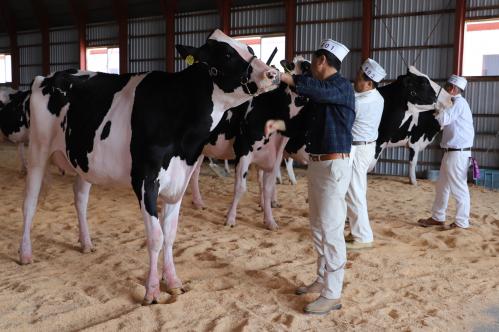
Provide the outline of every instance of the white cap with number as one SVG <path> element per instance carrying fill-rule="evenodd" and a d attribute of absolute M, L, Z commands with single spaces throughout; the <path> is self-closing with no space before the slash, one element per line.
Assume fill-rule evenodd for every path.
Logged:
<path fill-rule="evenodd" d="M 340 61 L 341 62 L 349 52 L 350 50 L 344 45 L 331 39 L 327 39 L 321 42 L 320 49 L 324 49 L 328 51 L 337 57 Z"/>
<path fill-rule="evenodd" d="M 462 90 L 464 91 L 466 87 L 467 83 L 467 80 L 463 77 L 462 77 L 454 74 L 449 77 L 448 82 L 456 86 Z"/>
<path fill-rule="evenodd" d="M 361 67 L 363 72 L 372 80 L 378 83 L 386 76 L 386 72 L 385 71 L 381 65 L 375 61 L 369 58 L 365 60 Z"/>

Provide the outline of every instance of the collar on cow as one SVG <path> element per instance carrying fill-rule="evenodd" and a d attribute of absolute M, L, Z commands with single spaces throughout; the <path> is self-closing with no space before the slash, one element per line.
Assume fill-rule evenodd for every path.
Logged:
<path fill-rule="evenodd" d="M 249 75 L 249 69 L 253 60 L 257 58 L 254 54 L 248 63 L 248 64 L 240 79 L 240 82 L 243 87 L 244 91 L 248 94 L 254 96 L 254 95 L 250 90 L 248 86 L 250 73 Z M 224 75 L 223 71 L 219 70 L 215 67 L 211 66 L 206 62 L 200 62 L 202 63 L 209 67 L 209 74 L 211 77 L 224 76 Z"/>

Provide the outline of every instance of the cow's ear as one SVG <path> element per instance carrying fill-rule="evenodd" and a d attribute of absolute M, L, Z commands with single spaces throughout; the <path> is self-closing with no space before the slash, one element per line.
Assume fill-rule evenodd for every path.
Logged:
<path fill-rule="evenodd" d="M 281 60 L 280 63 L 282 67 L 283 67 L 285 72 L 289 72 L 294 70 L 295 64 L 286 60 Z"/>
<path fill-rule="evenodd" d="M 305 73 L 310 72 L 311 68 L 311 63 L 308 61 L 302 61 L 300 65 L 302 74 Z"/>
<path fill-rule="evenodd" d="M 194 47 L 190 46 L 183 45 L 177 44 L 175 47 L 179 53 L 182 58 L 187 61 L 190 65 L 195 61 L 199 60 L 197 59 L 198 49 Z M 189 61 L 189 60 L 193 60 L 194 61 Z M 192 62 L 192 63 L 190 63 L 188 62 Z"/>

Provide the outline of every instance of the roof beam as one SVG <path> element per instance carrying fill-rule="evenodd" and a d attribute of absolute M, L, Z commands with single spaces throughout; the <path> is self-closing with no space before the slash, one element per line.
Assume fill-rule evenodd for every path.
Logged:
<path fill-rule="evenodd" d="M 19 50 L 17 42 L 17 38 L 16 19 L 12 13 L 8 5 L 6 0 L 0 0 L 0 18 L 6 23 L 6 27 L 8 32 L 10 44 L 11 59 L 12 81 L 11 85 L 13 89 L 18 89 L 20 82 L 20 65 Z"/>
<path fill-rule="evenodd" d="M 87 46 L 86 39 L 86 33 L 87 13 L 88 11 L 86 6 L 86 2 L 82 0 L 70 0 L 70 4 L 72 13 L 77 26 L 79 43 L 79 58 L 80 70 L 86 70 L 86 47 Z"/>
<path fill-rule="evenodd" d="M 168 72 L 174 72 L 175 68 L 175 14 L 177 7 L 177 0 L 160 0 L 161 9 L 165 18 L 166 24 L 166 54 L 165 52 L 166 70 Z"/>
<path fill-rule="evenodd" d="M 285 41 L 285 57 L 288 61 L 292 61 L 294 57 L 295 49 L 296 22 L 296 0 L 286 0 L 285 3 L 286 20 L 285 35 L 286 40 Z"/>
<path fill-rule="evenodd" d="M 126 0 L 113 0 L 113 8 L 114 14 L 118 23 L 119 31 L 118 41 L 119 47 L 119 60 L 120 74 L 128 73 L 128 9 Z"/>
<path fill-rule="evenodd" d="M 48 13 L 45 5 L 43 0 L 31 0 L 31 3 L 38 21 L 42 37 L 42 74 L 47 76 L 50 72 L 50 49 L 49 32 Z"/>

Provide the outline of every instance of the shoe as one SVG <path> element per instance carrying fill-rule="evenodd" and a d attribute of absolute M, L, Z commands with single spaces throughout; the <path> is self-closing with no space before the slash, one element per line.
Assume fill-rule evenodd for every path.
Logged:
<path fill-rule="evenodd" d="M 443 226 L 439 229 L 442 231 L 444 231 L 456 229 L 463 229 L 465 230 L 470 228 L 471 227 L 466 227 L 466 228 L 459 226 L 455 223 L 452 223 L 448 225 L 441 225 Z"/>
<path fill-rule="evenodd" d="M 328 313 L 333 310 L 338 310 L 342 307 L 340 299 L 328 299 L 322 296 L 321 296 L 314 301 L 308 304 L 304 308 L 304 312 L 307 314 L 323 315 Z"/>
<path fill-rule="evenodd" d="M 356 250 L 369 249 L 373 247 L 373 242 L 366 242 L 364 243 L 360 242 L 355 241 L 351 242 L 347 242 L 346 244 L 346 248 L 349 250 Z"/>
<path fill-rule="evenodd" d="M 418 220 L 417 224 L 423 227 L 440 226 L 444 225 L 444 222 L 441 222 L 436 220 L 431 217 L 430 217 L 426 219 L 422 219 Z"/>
<path fill-rule="evenodd" d="M 345 236 L 345 242 L 354 242 L 355 240 L 352 234 L 350 232 L 349 234 Z"/>
<path fill-rule="evenodd" d="M 300 295 L 314 293 L 319 293 L 321 292 L 323 288 L 323 284 L 318 282 L 317 280 L 312 283 L 313 284 L 301 286 L 296 289 L 295 292 L 296 295 Z"/>

